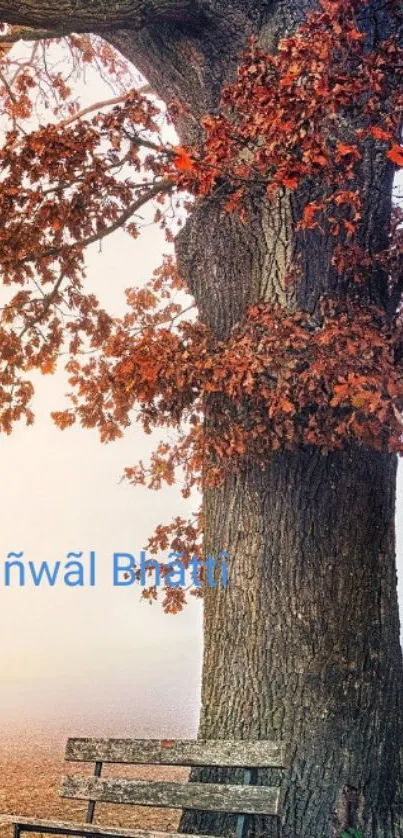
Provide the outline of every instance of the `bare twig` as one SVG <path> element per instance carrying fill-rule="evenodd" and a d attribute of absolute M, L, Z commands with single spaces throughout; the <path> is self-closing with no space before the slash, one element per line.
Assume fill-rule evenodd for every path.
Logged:
<path fill-rule="evenodd" d="M 109 107 L 124 102 L 128 94 L 126 93 L 107 99 L 95 103 L 86 107 L 69 117 L 56 124 L 56 127 L 65 127 L 95 111 L 98 111 L 104 108 Z M 139 95 L 151 92 L 151 88 L 149 85 L 145 85 L 138 90 Z"/>

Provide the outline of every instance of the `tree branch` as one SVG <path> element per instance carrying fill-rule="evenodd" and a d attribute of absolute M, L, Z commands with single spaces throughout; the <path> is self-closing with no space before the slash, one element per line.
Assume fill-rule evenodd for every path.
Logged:
<path fill-rule="evenodd" d="M 30 39 L 57 37 L 74 32 L 110 32 L 115 29 L 138 30 L 148 25 L 160 22 L 192 23 L 198 21 L 203 14 L 208 0 L 115 0 L 111 2 L 107 0 L 80 0 L 76 2 L 66 0 L 0 0 L 0 20 L 5 23 L 17 26 L 19 31 L 1 36 L 4 43 L 11 37 L 13 42 L 19 38 Z"/>
<path fill-rule="evenodd" d="M 106 107 L 110 107 L 125 101 L 127 97 L 127 93 L 126 91 L 122 94 L 108 99 L 93 103 L 93 104 L 86 107 L 69 117 L 56 124 L 56 127 L 60 128 L 65 127 L 93 112 L 98 111 Z M 152 88 L 147 83 L 137 90 L 138 94 L 141 95 L 152 92 Z M 1 79 L 1 73 L 0 75 L 0 81 Z"/>
<path fill-rule="evenodd" d="M 9 32 L 0 35 L 0 44 L 7 44 L 11 45 L 21 40 L 26 41 L 31 41 L 48 40 L 60 37 L 65 33 L 62 31 L 43 29 L 34 29 L 30 27 L 20 26 L 12 26 Z"/>
<path fill-rule="evenodd" d="M 151 187 L 144 193 L 135 199 L 109 227 L 84 239 L 79 240 L 70 244 L 63 244 L 59 246 L 53 246 L 45 249 L 37 256 L 29 255 L 17 261 L 18 266 L 33 261 L 39 258 L 45 258 L 55 256 L 63 250 L 72 250 L 78 248 L 85 248 L 92 244 L 99 242 L 123 226 L 136 212 L 157 195 L 169 193 L 175 184 L 172 180 L 166 179 L 160 181 Z"/>

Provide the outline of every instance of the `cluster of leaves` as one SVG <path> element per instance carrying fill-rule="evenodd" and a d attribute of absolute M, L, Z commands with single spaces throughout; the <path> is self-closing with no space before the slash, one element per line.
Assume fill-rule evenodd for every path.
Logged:
<path fill-rule="evenodd" d="M 381 311 L 323 300 L 322 312 L 314 318 L 302 311 L 291 313 L 277 306 L 262 304 L 250 308 L 244 321 L 235 326 L 226 340 L 217 340 L 212 332 L 198 322 L 185 319 L 171 302 L 165 311 L 157 306 L 156 288 L 161 288 L 161 271 L 146 288 L 127 295 L 134 311 L 115 325 L 101 352 L 82 363 L 76 358 L 68 364 L 73 389 L 71 410 L 52 414 L 62 428 L 79 420 L 84 427 L 98 427 L 104 442 L 122 435 L 137 405 L 141 406 L 138 417 L 147 433 L 160 425 L 179 429 L 173 443 L 164 441 L 157 446 L 146 469 L 142 462 L 125 472 L 130 481 L 154 489 L 173 484 L 178 467 L 184 469 L 184 498 L 196 484 L 219 485 L 228 467 L 241 467 L 246 457 L 252 456 L 264 466 L 269 451 L 292 449 L 301 445 L 316 445 L 324 450 L 341 447 L 353 439 L 375 448 L 403 451 L 400 412 L 403 408 L 403 367 L 395 360 L 403 339 L 401 323 L 390 324 Z M 166 262 L 163 273 L 166 282 L 172 265 Z M 130 331 L 136 325 L 137 335 Z"/>
<path fill-rule="evenodd" d="M 381 311 L 323 301 L 321 316 L 314 319 L 303 311 L 290 314 L 278 307 L 261 304 L 250 309 L 244 322 L 236 326 L 225 341 L 218 341 L 210 331 L 195 320 L 186 320 L 179 303 L 173 303 L 173 290 L 183 289 L 172 261 L 168 259 L 145 288 L 127 293 L 132 312 L 120 322 L 116 321 L 109 339 L 104 344 L 102 353 L 81 364 L 77 358 L 69 363 L 72 409 L 52 414 L 61 428 L 79 421 L 85 427 L 97 427 L 104 441 L 121 436 L 135 414 L 147 433 L 166 425 L 176 431 L 174 439 L 157 444 L 148 464 L 141 462 L 126 469 L 126 478 L 134 485 L 146 485 L 154 490 L 173 483 L 181 470 L 183 479 L 182 495 L 187 498 L 193 489 L 220 485 L 229 469 L 242 469 L 248 456 L 265 467 L 269 452 L 309 444 L 325 450 L 341 447 L 354 440 L 377 449 L 402 451 L 403 366 L 395 360 L 403 342 L 402 323 L 391 324 Z M 186 556 L 201 555 L 202 520 L 198 515 L 191 521 L 177 517 L 172 524 L 158 526 L 147 547 L 156 556 L 169 549 Z M 168 613 L 176 613 L 183 605 L 184 590 L 165 588 L 163 606 Z M 151 602 L 158 597 L 157 588 L 147 588 L 142 595 Z M 200 596 L 202 588 L 191 592 Z"/>
<path fill-rule="evenodd" d="M 106 42 L 96 36 L 80 35 L 71 35 L 67 38 L 58 39 L 56 55 L 51 40 L 36 40 L 24 49 L 13 49 L 14 39 L 18 41 L 20 34 L 19 27 L 0 25 L 0 92 L 3 120 L 8 119 L 13 128 L 24 134 L 28 128 L 32 129 L 32 120 L 40 114 L 46 114 L 48 120 L 59 121 L 79 114 L 80 108 L 74 89 L 90 67 L 111 86 L 122 95 L 139 81 L 139 77 L 122 57 Z M 63 57 L 63 74 L 60 70 L 61 53 Z"/>
<path fill-rule="evenodd" d="M 35 367 L 51 373 L 62 347 L 75 356 L 87 347 L 119 357 L 128 380 L 126 397 L 115 392 L 114 418 L 96 417 L 95 407 L 79 414 L 85 425 L 98 424 L 104 441 L 115 437 L 130 394 L 139 394 L 145 426 L 158 413 L 168 424 L 183 416 L 185 406 L 194 403 L 192 388 L 203 395 L 205 384 L 193 383 L 192 358 L 181 360 L 190 367 L 183 386 L 170 379 L 170 370 L 182 342 L 185 348 L 189 341 L 172 330 L 142 333 L 143 355 L 147 358 L 147 340 L 161 342 L 160 362 L 154 376 L 162 374 L 167 382 L 162 400 L 147 406 L 155 398 L 149 370 L 136 347 L 136 367 L 126 359 L 132 345 L 133 312 L 116 330 L 95 299 L 83 290 L 83 250 L 122 225 L 135 237 L 139 232 L 132 216 L 149 199 L 186 188 L 206 195 L 221 179 L 233 185 L 232 206 L 239 205 L 247 187 L 258 182 L 271 196 L 278 187 L 296 188 L 300 182 L 320 179 L 330 190 L 320 203 L 306 203 L 299 224 L 308 229 L 328 221 L 336 238 L 342 231 L 351 237 L 360 217 L 360 189 L 351 187 L 361 155 L 359 145 L 370 138 L 384 145 L 385 154 L 396 163 L 403 162 L 402 151 L 396 140 L 402 102 L 396 69 L 399 47 L 390 39 L 375 50 L 363 50 L 363 35 L 357 27 L 357 11 L 366 1 L 322 0 L 320 12 L 312 13 L 295 34 L 283 40 L 273 57 L 252 44 L 240 67 L 237 80 L 223 92 L 223 111 L 216 117 L 205 117 L 206 142 L 197 152 L 163 146 L 159 137 L 158 109 L 149 99 L 132 90 L 110 109 L 89 118 L 68 105 L 70 117 L 27 133 L 16 120 L 33 116 L 29 93 L 35 85 L 31 65 L 22 68 L 13 87 L 5 83 L 3 94 L 13 125 L 0 152 L 2 166 L 0 204 L 1 264 L 4 284 L 20 288 L 5 304 L 0 324 L 1 370 L 0 426 L 7 432 L 22 415 L 30 423 L 32 386 L 25 374 Z M 88 39 L 73 38 L 72 45 L 88 60 L 94 60 L 94 48 Z M 71 92 L 55 74 L 50 79 L 65 109 Z M 232 455 L 241 445 L 236 424 L 225 440 Z M 117 72 L 109 52 L 101 56 L 110 73 Z M 201 422 L 192 416 L 195 436 L 200 435 Z M 300 438 L 289 426 L 288 445 Z M 277 431 L 272 438 L 274 446 L 286 437 Z M 230 351 L 222 356 L 231 363 Z"/>
<path fill-rule="evenodd" d="M 344 229 L 351 236 L 360 218 L 360 195 L 357 179 L 360 164 L 369 142 L 378 142 L 389 160 L 398 166 L 403 166 L 403 148 L 399 142 L 403 100 L 401 47 L 392 36 L 369 50 L 366 36 L 359 25 L 367 0 L 320 0 L 320 9 L 307 15 L 306 20 L 294 33 L 281 41 L 275 54 L 269 54 L 253 40 L 239 68 L 236 81 L 224 88 L 220 111 L 216 116 L 207 115 L 203 120 L 206 139 L 201 150 L 182 149 L 178 162 L 181 184 L 197 194 L 210 194 L 224 179 L 234 186 L 228 208 L 242 208 L 243 199 L 251 187 L 262 187 L 271 199 L 280 188 L 295 190 L 300 184 L 320 182 L 323 189 L 320 203 L 306 202 L 300 224 L 307 229 L 320 225 L 318 214 L 324 215 L 335 237 Z M 348 207 L 349 213 L 339 211 Z"/>
<path fill-rule="evenodd" d="M 157 526 L 154 533 L 150 538 L 146 547 L 147 551 L 151 554 L 156 555 L 166 552 L 182 557 L 183 566 L 187 568 L 190 557 L 195 558 L 201 563 L 198 572 L 199 587 L 189 586 L 189 591 L 180 586 L 172 587 L 168 584 L 163 585 L 163 598 L 161 602 L 162 607 L 166 613 L 175 614 L 181 611 L 187 602 L 186 595 L 188 591 L 192 597 L 203 598 L 203 585 L 205 581 L 205 569 L 203 563 L 202 541 L 201 537 L 203 526 L 201 509 L 191 519 L 185 519 L 179 516 L 174 519 L 170 524 Z M 155 584 L 142 589 L 142 598 L 151 603 L 159 598 L 159 590 Z M 163 580 L 167 573 L 167 564 L 159 563 L 161 577 Z M 131 469 L 127 469 L 127 476 L 130 480 Z M 154 574 L 151 569 L 150 575 Z"/>
<path fill-rule="evenodd" d="M 3 84 L 0 93 L 4 107 L 3 118 L 10 122 L 0 154 L 0 241 L 3 294 L 0 322 L 0 428 L 9 434 L 15 422 L 24 417 L 29 425 L 34 419 L 30 404 L 34 390 L 28 373 L 37 368 L 44 374 L 53 372 L 62 351 L 73 355 L 101 345 L 111 332 L 112 319 L 99 305 L 95 296 L 85 291 L 84 249 L 123 226 L 135 238 L 139 231 L 133 219 L 140 208 L 153 198 L 162 203 L 172 184 L 161 175 L 162 164 L 157 164 L 159 157 L 166 162 L 169 152 L 159 142 L 159 110 L 151 99 L 132 89 L 84 111 L 70 97 L 72 92 L 59 75 L 41 67 L 35 48 L 28 60 L 15 60 L 3 54 L 8 73 L 0 73 Z M 88 38 L 74 36 L 71 45 L 74 61 L 81 50 L 84 62 L 101 61 L 106 73 L 119 75 L 123 72 L 111 48 L 92 45 Z M 27 131 L 39 101 L 43 111 L 49 87 L 53 92 L 53 122 Z M 150 156 L 148 145 L 154 139 L 155 152 Z"/>

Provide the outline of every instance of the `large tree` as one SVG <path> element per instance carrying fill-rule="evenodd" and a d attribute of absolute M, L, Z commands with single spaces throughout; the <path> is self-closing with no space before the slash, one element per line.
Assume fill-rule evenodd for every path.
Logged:
<path fill-rule="evenodd" d="M 388 53 L 383 43 L 399 45 L 402 13 L 398 3 L 370 0 L 355 9 L 355 28 L 350 29 L 351 52 L 345 53 L 332 11 L 338 11 L 336 1 L 321 4 L 334 41 L 321 65 L 317 45 L 326 23 L 310 18 L 318 78 L 324 79 L 324 61 L 334 61 L 327 97 L 306 120 L 311 145 L 299 134 L 301 154 L 298 159 L 290 101 L 296 113 L 305 82 L 298 46 L 305 38 L 306 71 L 314 75 L 306 32 L 292 43 L 292 36 L 317 5 L 313 0 L 47 0 L 0 0 L 0 19 L 9 25 L 2 42 L 59 37 L 73 32 L 100 35 L 131 61 L 163 101 L 176 100 L 172 111 L 182 147 L 169 158 L 188 188 L 199 178 L 189 218 L 176 240 L 177 261 L 182 279 L 197 302 L 202 325 L 194 347 L 203 355 L 209 346 L 218 370 L 222 362 L 234 388 L 243 359 L 252 377 L 244 383 L 244 399 L 231 400 L 224 374 L 216 387 L 210 378 L 203 390 L 205 426 L 214 462 L 206 467 L 216 480 L 205 477 L 203 497 L 204 550 L 217 555 L 224 546 L 231 557 L 229 588 L 206 589 L 204 601 L 204 656 L 200 736 L 206 738 L 274 738 L 291 743 L 291 764 L 284 781 L 282 838 L 334 838 L 350 827 L 368 838 L 396 838 L 403 835 L 403 675 L 396 587 L 394 517 L 399 413 L 379 391 L 378 373 L 386 390 L 402 354 L 394 335 L 402 288 L 387 258 L 392 221 L 392 186 L 395 164 L 403 161 L 398 135 L 390 134 L 401 56 L 398 50 L 381 79 L 373 75 L 386 65 L 375 62 L 365 84 L 353 75 Z M 253 359 L 271 356 L 277 386 L 256 395 Z M 231 449 L 240 455 L 236 467 L 221 469 L 219 438 L 237 426 Z M 130 213 L 161 189 L 169 192 L 172 173 L 130 204 Z M 262 161 L 270 125 L 264 129 L 264 116 L 275 125 L 281 144 Z M 286 170 L 271 191 L 263 175 L 274 159 L 271 175 L 280 171 L 283 152 Z M 29 254 L 7 252 L 6 267 L 30 262 Z M 275 66 L 264 63 L 286 36 L 288 41 Z M 373 136 L 363 136 L 370 121 L 367 105 L 375 97 Z M 339 211 L 322 216 L 337 189 Z M 56 251 L 54 244 L 44 251 L 42 270 Z M 57 299 L 58 284 L 46 299 L 47 312 Z M 166 365 L 176 357 L 167 335 Z M 121 335 L 115 338 L 121 357 L 128 349 Z M 73 270 L 70 254 L 63 262 L 61 275 Z M 162 395 L 169 414 L 170 381 Z M 273 823 L 262 825 L 264 835 L 276 834 Z M 316 119 L 317 149 L 313 148 L 312 119 Z M 199 819 L 196 827 L 207 830 L 213 821 Z M 223 92 L 227 118 L 219 122 Z M 88 228 L 81 237 L 88 242 L 97 239 Z M 266 404 L 266 415 L 259 420 L 257 405 Z M 91 409 L 94 413 L 98 394 L 90 393 Z M 93 415 L 83 413 L 85 424 L 94 424 Z M 152 423 L 156 416 L 150 408 L 146 418 Z M 191 379 L 189 390 L 201 384 Z"/>

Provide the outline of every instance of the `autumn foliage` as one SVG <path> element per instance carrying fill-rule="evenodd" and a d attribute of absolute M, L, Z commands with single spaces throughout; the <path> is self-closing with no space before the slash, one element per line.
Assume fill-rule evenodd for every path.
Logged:
<path fill-rule="evenodd" d="M 321 0 L 320 7 L 270 55 L 252 39 L 233 82 L 223 91 L 220 113 L 202 119 L 202 138 L 197 147 L 169 146 L 160 139 L 161 113 L 152 95 L 126 88 L 109 106 L 81 113 L 62 77 L 46 77 L 56 99 L 50 124 L 27 130 L 42 70 L 33 60 L 16 72 L 10 52 L 3 55 L 2 103 L 10 125 L 1 151 L 0 233 L 2 280 L 11 292 L 2 310 L 0 329 L 0 426 L 7 433 L 19 418 L 32 423 L 30 370 L 52 373 L 61 352 L 69 352 L 70 406 L 52 414 L 61 429 L 76 423 L 98 430 L 104 443 L 121 436 L 136 415 L 147 433 L 158 427 L 175 428 L 175 442 L 161 442 L 148 462 L 126 468 L 127 479 L 157 489 L 183 472 L 185 498 L 194 489 L 220 485 L 229 469 L 240 469 L 250 457 L 263 466 L 271 452 L 306 445 L 318 446 L 323 452 L 357 441 L 380 450 L 402 451 L 403 375 L 403 337 L 401 320 L 403 215 L 397 208 L 391 213 L 389 246 L 372 253 L 364 246 L 363 171 L 374 150 L 390 168 L 403 167 L 401 136 L 403 50 L 392 35 L 373 49 L 366 23 L 365 0 Z M 217 336 L 199 317 L 170 257 L 144 287 L 127 290 L 127 315 L 113 319 L 85 289 L 84 250 L 120 227 L 137 237 L 136 211 L 153 198 L 159 205 L 155 218 L 173 239 L 176 221 L 169 226 L 165 211 L 167 196 L 176 210 L 217 191 L 227 194 L 226 212 L 236 212 L 247 225 L 249 196 L 268 202 L 287 191 L 298 197 L 293 231 L 301 237 L 314 230 L 332 241 L 332 265 L 340 278 L 335 295 L 324 295 L 315 311 L 279 307 L 258 300 L 226 336 Z M 200 517 L 189 523 L 179 518 L 173 524 L 158 528 L 149 545 L 156 552 L 169 546 L 186 554 L 200 551 Z M 83 37 L 73 37 L 69 47 L 76 62 L 98 60 L 116 80 L 126 77 L 113 52 Z M 373 296 L 371 277 L 382 272 L 388 293 L 382 303 Z M 184 604 L 183 592 L 166 591 L 165 608 L 174 612 Z M 288 282 L 298 286 L 299 262 L 289 265 Z M 179 105 L 173 102 L 167 114 L 175 122 Z M 398 4 L 390 0 L 389 7 L 398 14 Z"/>

